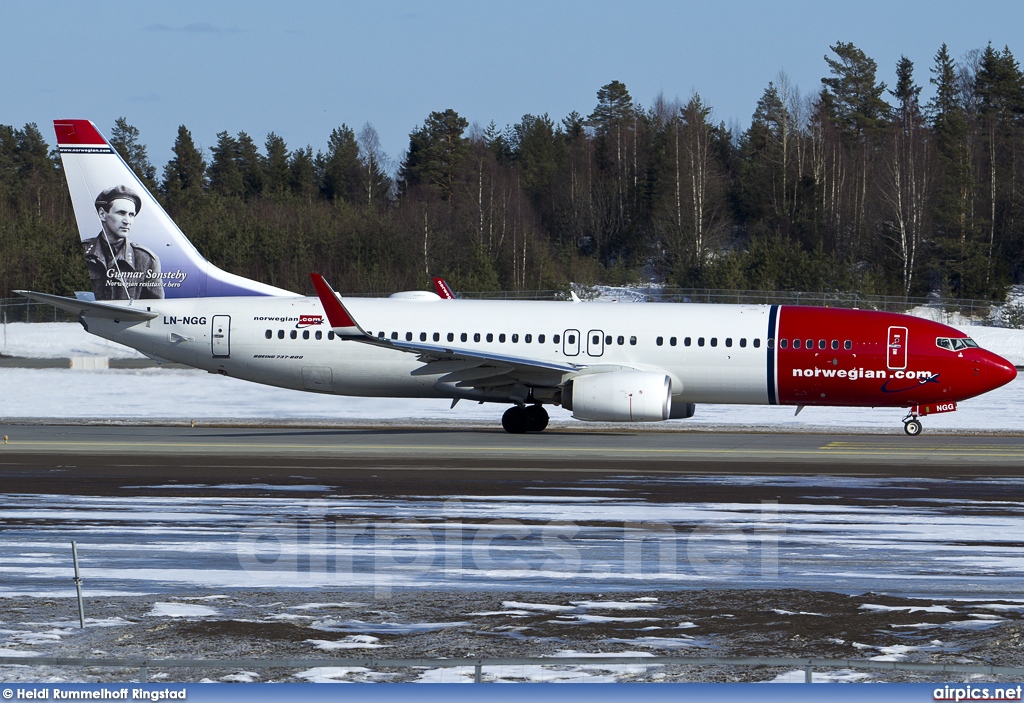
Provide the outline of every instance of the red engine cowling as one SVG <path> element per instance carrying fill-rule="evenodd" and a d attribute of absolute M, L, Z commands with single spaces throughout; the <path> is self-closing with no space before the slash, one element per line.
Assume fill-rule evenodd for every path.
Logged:
<path fill-rule="evenodd" d="M 637 422 L 660 421 L 668 419 L 672 407 L 670 378 L 662 373 L 634 371 L 619 371 L 578 376 L 567 383 L 562 396 L 562 405 L 573 413 L 574 418 L 587 421 L 616 422 Z"/>

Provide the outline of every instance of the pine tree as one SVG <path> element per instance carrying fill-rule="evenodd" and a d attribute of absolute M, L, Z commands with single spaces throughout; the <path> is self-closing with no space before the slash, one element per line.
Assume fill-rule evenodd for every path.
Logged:
<path fill-rule="evenodd" d="M 279 196 L 289 191 L 289 175 L 288 152 L 284 139 L 271 131 L 267 136 L 264 147 L 266 152 L 265 165 L 265 179 L 264 192 L 272 196 Z"/>
<path fill-rule="evenodd" d="M 960 91 L 957 68 L 944 43 L 936 54 L 931 81 L 937 91 L 928 106 L 936 147 L 939 170 L 934 213 L 936 237 L 944 263 L 938 271 L 954 294 L 965 298 L 978 294 L 975 274 L 977 253 L 974 238 L 974 223 L 970 215 L 970 199 L 974 186 L 968 142 L 969 131 L 968 120 Z"/>
<path fill-rule="evenodd" d="M 410 133 L 410 146 L 400 171 L 400 180 L 403 193 L 419 185 L 439 195 L 443 201 L 451 201 L 457 175 L 468 154 L 469 142 L 463 135 L 469 123 L 450 108 L 442 112 L 432 112 L 422 127 Z"/>
<path fill-rule="evenodd" d="M 334 128 L 329 138 L 327 152 L 320 155 L 320 166 L 322 173 L 321 193 L 330 200 L 343 199 L 351 203 L 362 203 L 364 200 L 361 186 L 362 170 L 359 158 L 359 148 L 352 129 L 344 124 L 339 128 Z"/>
<path fill-rule="evenodd" d="M 138 129 L 127 123 L 126 117 L 118 117 L 111 131 L 110 144 L 149 190 L 156 190 L 156 169 L 149 161 L 146 146 L 139 141 L 140 134 Z"/>
<path fill-rule="evenodd" d="M 190 132 L 184 125 L 180 125 L 172 150 L 173 155 L 164 168 L 162 191 L 172 199 L 180 194 L 195 196 L 202 193 L 206 185 L 206 165 L 201 153 L 195 146 Z"/>
<path fill-rule="evenodd" d="M 208 172 L 209 183 L 211 192 L 224 196 L 241 197 L 245 191 L 245 183 L 236 156 L 238 152 L 238 142 L 225 131 L 217 133 L 217 144 L 211 149 L 212 157 Z"/>

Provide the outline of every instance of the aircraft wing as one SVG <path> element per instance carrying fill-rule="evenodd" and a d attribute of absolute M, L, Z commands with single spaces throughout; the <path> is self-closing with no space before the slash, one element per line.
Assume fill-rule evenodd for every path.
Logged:
<path fill-rule="evenodd" d="M 27 298 L 52 305 L 60 309 L 80 315 L 125 321 L 146 321 L 157 317 L 158 313 L 136 307 L 122 306 L 104 302 L 86 301 L 49 294 L 20 290 L 14 290 L 15 293 Z"/>
<path fill-rule="evenodd" d="M 587 367 L 581 364 L 552 362 L 509 355 L 498 354 L 444 344 L 407 341 L 371 336 L 356 322 L 330 285 L 319 274 L 313 273 L 311 277 L 333 330 L 342 338 L 417 355 L 424 366 L 414 371 L 414 375 L 443 375 L 438 382 L 452 383 L 459 387 L 491 388 L 519 383 L 544 386 L 560 385 L 565 374 L 575 374 Z"/>

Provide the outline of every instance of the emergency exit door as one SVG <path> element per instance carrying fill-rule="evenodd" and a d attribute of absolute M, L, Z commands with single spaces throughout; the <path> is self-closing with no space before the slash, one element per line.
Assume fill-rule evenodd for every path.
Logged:
<path fill-rule="evenodd" d="M 212 331 L 211 335 L 212 353 L 214 357 L 230 357 L 230 315 L 214 315 L 212 319 Z"/>

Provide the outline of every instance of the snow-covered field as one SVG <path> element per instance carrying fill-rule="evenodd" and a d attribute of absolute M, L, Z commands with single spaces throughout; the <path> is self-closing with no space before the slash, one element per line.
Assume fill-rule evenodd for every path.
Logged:
<path fill-rule="evenodd" d="M 497 425 L 506 406 L 463 402 L 451 410 L 446 400 L 360 398 L 322 395 L 265 386 L 194 370 L 155 368 L 132 370 L 91 370 L 0 368 L 0 419 L 90 420 L 95 421 L 119 420 L 174 421 L 340 422 L 349 424 L 458 423 Z M 631 429 L 685 429 L 689 427 L 729 427 L 901 431 L 901 409 L 839 408 L 807 408 L 795 417 L 793 407 L 767 406 L 700 405 L 694 418 Z M 66 358 L 77 356 L 140 357 L 135 351 L 88 334 L 79 325 L 66 323 L 8 324 L 4 355 L 40 358 Z M 1024 415 L 1017 410 L 1024 405 L 1024 377 L 1007 386 L 961 404 L 959 412 L 925 417 L 925 430 L 1024 432 Z M 991 328 L 970 328 L 984 346 L 986 335 L 1003 338 L 1003 352 L 1018 344 L 1020 363 L 1024 363 L 1024 332 Z M 552 411 L 552 425 L 583 425 L 558 408 Z"/>

